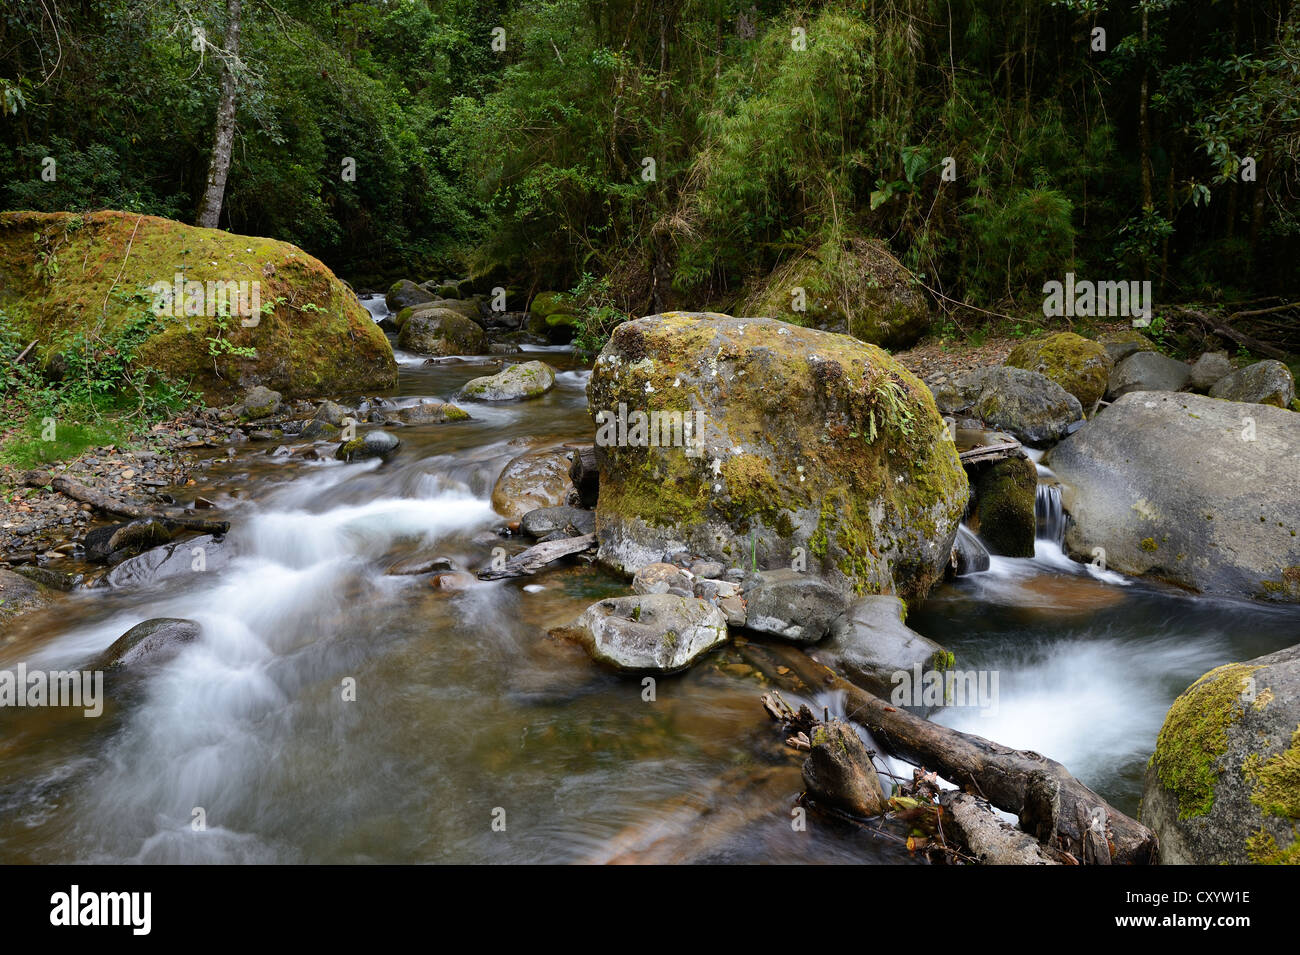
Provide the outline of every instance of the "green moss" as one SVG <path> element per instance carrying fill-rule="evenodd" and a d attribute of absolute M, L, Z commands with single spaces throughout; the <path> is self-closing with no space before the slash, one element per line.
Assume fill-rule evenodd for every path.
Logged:
<path fill-rule="evenodd" d="M 1253 863 L 1263 865 L 1300 865 L 1300 840 L 1293 826 L 1292 831 L 1292 840 L 1285 849 L 1280 849 L 1273 835 L 1262 828 L 1251 835 L 1246 842 L 1248 856 Z"/>
<path fill-rule="evenodd" d="M 1215 786 L 1222 769 L 1216 764 L 1228 748 L 1227 727 L 1241 716 L 1243 709 L 1241 695 L 1246 686 L 1246 679 L 1261 667 L 1244 664 L 1231 664 L 1219 667 L 1202 677 L 1175 700 L 1158 735 L 1156 749 L 1151 761 L 1162 784 L 1178 798 L 1180 820 L 1206 814 L 1213 807 Z"/>
<path fill-rule="evenodd" d="M 1251 801 L 1268 815 L 1300 820 L 1300 725 L 1291 737 L 1290 747 L 1264 761 L 1256 757 L 1249 760 L 1243 768 L 1253 787 Z"/>
<path fill-rule="evenodd" d="M 1155 552 L 1158 548 L 1158 543 L 1151 537 L 1147 537 L 1142 540 L 1140 545 L 1143 550 L 1149 552 Z"/>
<path fill-rule="evenodd" d="M 1104 346 L 1099 343 L 1069 332 L 1052 335 L 1040 340 L 1022 342 L 1011 351 L 1004 364 L 1040 373 L 1052 380 L 1078 399 L 1086 414 L 1105 393 L 1112 364 Z"/>

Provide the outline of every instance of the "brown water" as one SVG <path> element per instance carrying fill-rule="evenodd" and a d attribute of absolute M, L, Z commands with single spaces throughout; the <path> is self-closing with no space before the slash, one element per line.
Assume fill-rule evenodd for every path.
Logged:
<path fill-rule="evenodd" d="M 22 622 L 0 641 L 0 668 L 80 668 L 135 623 L 162 615 L 192 618 L 203 625 L 203 638 L 166 665 L 111 684 L 107 710 L 98 720 L 57 709 L 0 709 L 0 862 L 531 862 L 624 861 L 908 862 L 898 824 L 873 834 L 811 817 L 806 832 L 791 826 L 791 809 L 801 789 L 798 764 L 758 705 L 766 685 L 731 648 L 682 675 L 658 680 L 655 701 L 646 701 L 640 681 L 608 673 L 546 633 L 603 595 L 626 592 L 624 583 L 587 564 L 560 569 L 536 579 L 485 583 L 454 595 L 433 590 L 424 579 L 384 576 L 385 568 L 404 555 L 446 555 L 468 569 L 486 564 L 501 522 L 486 502 L 495 477 L 508 458 L 533 445 L 590 438 L 584 372 L 566 352 L 539 355 L 562 370 L 555 391 L 538 401 L 472 409 L 473 422 L 400 429 L 403 452 L 388 465 L 272 458 L 253 445 L 211 467 L 202 484 L 175 494 L 211 496 L 231 515 L 227 563 L 128 591 L 85 590 Z M 990 573 L 943 588 L 908 621 L 972 661 L 1006 671 L 996 719 L 953 710 L 940 717 L 1004 743 L 1031 746 L 1060 760 L 1118 805 L 1132 806 L 1135 780 L 1172 696 L 1209 666 L 1296 641 L 1296 615 L 1229 608 L 1092 577 L 1049 556 L 1041 561 L 996 562 Z M 404 363 L 397 399 L 448 398 L 484 365 Z M 355 681 L 355 702 L 342 699 L 347 680 Z"/>

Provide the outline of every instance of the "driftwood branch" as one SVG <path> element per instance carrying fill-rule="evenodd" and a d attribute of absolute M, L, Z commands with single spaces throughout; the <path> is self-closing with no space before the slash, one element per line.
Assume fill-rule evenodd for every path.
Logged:
<path fill-rule="evenodd" d="M 1063 765 L 1032 751 L 1017 750 L 937 724 L 898 708 L 852 684 L 793 647 L 747 643 L 742 648 L 746 659 L 775 683 L 794 692 L 839 691 L 844 694 L 847 718 L 864 726 L 883 749 L 897 757 L 937 772 L 943 777 L 979 795 L 1002 810 L 1019 815 L 1021 828 L 1054 850 L 1064 851 L 1083 863 L 1148 864 L 1156 861 L 1157 841 L 1152 831 L 1117 810 L 1073 777 Z"/>
<path fill-rule="evenodd" d="M 1069 860 L 1063 854 L 1040 843 L 1032 836 L 1014 827 L 995 814 L 983 801 L 968 793 L 949 790 L 941 794 L 940 803 L 946 811 L 945 836 L 958 842 L 970 856 L 982 863 L 994 865 L 1059 865 Z"/>
<path fill-rule="evenodd" d="M 186 515 L 174 509 L 148 508 L 117 499 L 101 491 L 67 477 L 40 471 L 28 471 L 23 475 L 22 484 L 31 487 L 50 488 L 78 502 L 87 504 L 107 514 L 134 519 L 150 518 L 167 521 L 180 528 L 214 534 L 225 534 L 229 529 L 229 522 Z"/>
<path fill-rule="evenodd" d="M 594 548 L 596 544 L 594 533 L 575 537 L 540 543 L 508 559 L 502 568 L 496 569 L 490 567 L 481 571 L 476 575 L 483 580 L 491 580 L 524 576 L 535 573 L 544 566 L 562 558 Z"/>

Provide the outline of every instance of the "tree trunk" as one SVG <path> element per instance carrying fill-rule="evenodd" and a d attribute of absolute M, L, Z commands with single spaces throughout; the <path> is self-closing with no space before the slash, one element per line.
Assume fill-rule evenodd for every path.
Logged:
<path fill-rule="evenodd" d="M 214 138 L 205 191 L 199 210 L 196 224 L 201 227 L 216 228 L 220 218 L 233 147 L 237 91 L 236 66 L 238 62 L 242 7 L 242 0 L 227 0 L 227 16 L 220 98 L 218 105 Z"/>
<path fill-rule="evenodd" d="M 744 659 L 782 687 L 805 695 L 823 689 L 843 692 L 846 718 L 863 725 L 886 752 L 932 771 L 982 797 L 1002 810 L 1019 815 L 1020 828 L 1053 850 L 1067 852 L 1082 864 L 1154 864 L 1157 859 L 1157 839 L 1152 831 L 1117 810 L 1073 777 L 1063 765 L 1034 752 L 1017 750 L 936 724 L 890 704 L 850 683 L 794 647 L 749 643 L 741 646 Z"/>

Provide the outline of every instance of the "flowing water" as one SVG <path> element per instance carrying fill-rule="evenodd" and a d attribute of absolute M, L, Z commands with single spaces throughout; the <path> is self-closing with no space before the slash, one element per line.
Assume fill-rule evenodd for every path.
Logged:
<path fill-rule="evenodd" d="M 542 357 L 560 369 L 555 390 L 540 400 L 497 407 L 472 406 L 473 422 L 399 429 L 403 452 L 388 465 L 276 458 L 246 448 L 234 461 L 217 460 L 196 486 L 172 490 L 178 499 L 203 493 L 227 511 L 234 527 L 207 568 L 127 590 L 85 590 L 19 622 L 0 640 L 0 669 L 83 667 L 131 626 L 153 617 L 187 617 L 202 624 L 203 636 L 166 664 L 110 682 L 107 709 L 98 720 L 64 709 L 0 709 L 0 862 L 496 862 L 651 861 L 907 862 L 898 827 L 874 834 L 817 823 L 795 832 L 789 812 L 801 788 L 797 766 L 757 703 L 765 686 L 730 647 L 683 675 L 658 680 L 654 700 L 645 700 L 641 683 L 605 672 L 578 649 L 545 635 L 603 595 L 626 592 L 624 583 L 584 563 L 530 580 L 485 583 L 454 593 L 432 589 L 425 578 L 387 576 L 384 570 L 403 557 L 441 555 L 474 570 L 503 542 L 487 498 L 503 463 L 522 450 L 591 438 L 585 403 L 586 370 L 565 350 L 546 349 Z M 951 708 L 935 716 L 945 723 L 1055 757 L 1122 809 L 1135 809 L 1141 770 L 1172 697 L 1208 668 L 1296 642 L 1296 613 L 1221 603 L 1163 591 L 1068 561 L 1056 540 L 1044 540 L 1033 561 L 992 557 L 989 570 L 941 587 L 908 623 L 954 650 L 960 665 L 999 671 L 997 713 Z M 449 399 L 464 382 L 496 367 L 489 361 L 426 362 L 399 352 L 402 376 L 393 400 Z"/>

